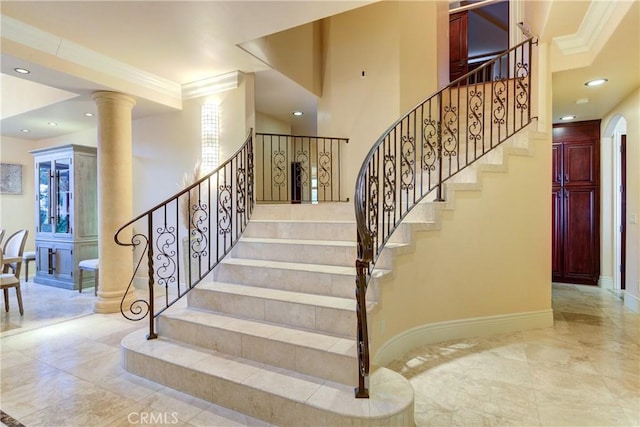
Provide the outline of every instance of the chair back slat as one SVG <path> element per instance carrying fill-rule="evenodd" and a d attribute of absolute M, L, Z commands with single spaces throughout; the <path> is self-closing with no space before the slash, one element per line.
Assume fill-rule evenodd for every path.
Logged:
<path fill-rule="evenodd" d="M 4 246 L 3 253 L 3 258 L 11 258 L 15 257 L 20 258 L 20 262 L 15 262 L 4 265 L 3 273 L 8 273 L 10 267 L 18 279 L 19 277 L 22 262 L 21 262 L 28 233 L 28 230 L 24 229 L 25 230 L 20 230 L 11 235 L 7 240 Z"/>

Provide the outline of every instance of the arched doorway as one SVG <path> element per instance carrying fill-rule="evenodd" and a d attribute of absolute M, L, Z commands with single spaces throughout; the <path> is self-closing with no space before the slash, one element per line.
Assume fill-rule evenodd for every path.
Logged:
<path fill-rule="evenodd" d="M 626 145 L 627 122 L 624 117 L 616 114 L 606 125 L 603 133 L 602 158 L 608 158 L 608 162 L 602 164 L 603 170 L 603 177 L 608 178 L 610 184 L 603 188 L 605 204 L 601 207 L 609 212 L 609 221 L 603 216 L 602 230 L 603 238 L 609 240 L 602 248 L 610 247 L 610 254 L 605 248 L 601 254 L 603 263 L 611 259 L 611 273 L 612 283 L 603 285 L 617 292 L 623 291 L 626 286 L 625 280 L 626 260 Z"/>

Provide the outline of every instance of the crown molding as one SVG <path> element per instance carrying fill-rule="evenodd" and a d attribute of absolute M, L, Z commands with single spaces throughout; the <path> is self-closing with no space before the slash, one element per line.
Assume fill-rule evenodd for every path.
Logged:
<path fill-rule="evenodd" d="M 182 99 L 190 99 L 209 95 L 228 90 L 237 88 L 243 73 L 237 70 L 232 72 L 211 77 L 182 85 Z"/>
<path fill-rule="evenodd" d="M 133 84 L 173 98 L 181 99 L 181 85 L 91 50 L 68 40 L 29 25 L 5 15 L 1 15 L 2 37 L 41 52 L 52 55 L 58 58 Z"/>
<path fill-rule="evenodd" d="M 617 6 L 617 2 L 609 1 L 592 1 L 577 32 L 573 34 L 564 36 L 557 37 L 553 40 L 557 46 L 564 55 L 570 55 L 590 52 L 596 42 L 601 36 Z"/>

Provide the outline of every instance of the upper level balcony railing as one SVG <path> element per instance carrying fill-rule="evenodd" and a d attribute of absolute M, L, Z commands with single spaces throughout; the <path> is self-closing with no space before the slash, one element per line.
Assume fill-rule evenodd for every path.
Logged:
<path fill-rule="evenodd" d="M 255 156 L 256 178 L 256 202 L 299 203 L 311 203 L 341 200 L 341 153 L 342 145 L 348 143 L 348 139 L 342 138 L 256 133 Z"/>

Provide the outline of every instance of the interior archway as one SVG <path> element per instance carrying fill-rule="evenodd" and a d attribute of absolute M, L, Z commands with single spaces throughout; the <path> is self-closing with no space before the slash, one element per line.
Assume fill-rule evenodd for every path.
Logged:
<path fill-rule="evenodd" d="M 622 238 L 625 224 L 623 219 L 625 215 L 621 190 L 623 182 L 623 157 L 626 153 L 621 151 L 622 138 L 627 132 L 627 121 L 622 115 L 615 115 L 606 125 L 602 134 L 601 159 L 608 159 L 601 164 L 602 169 L 601 173 L 602 177 L 609 184 L 603 188 L 602 211 L 607 213 L 602 216 L 601 237 L 605 244 L 602 247 L 601 262 L 604 266 L 608 261 L 611 265 L 610 276 L 603 277 L 605 283 L 601 283 L 601 287 L 610 288 L 617 292 L 624 290 L 624 278 L 621 273 L 621 267 L 625 262 L 623 256 L 625 243 Z"/>

